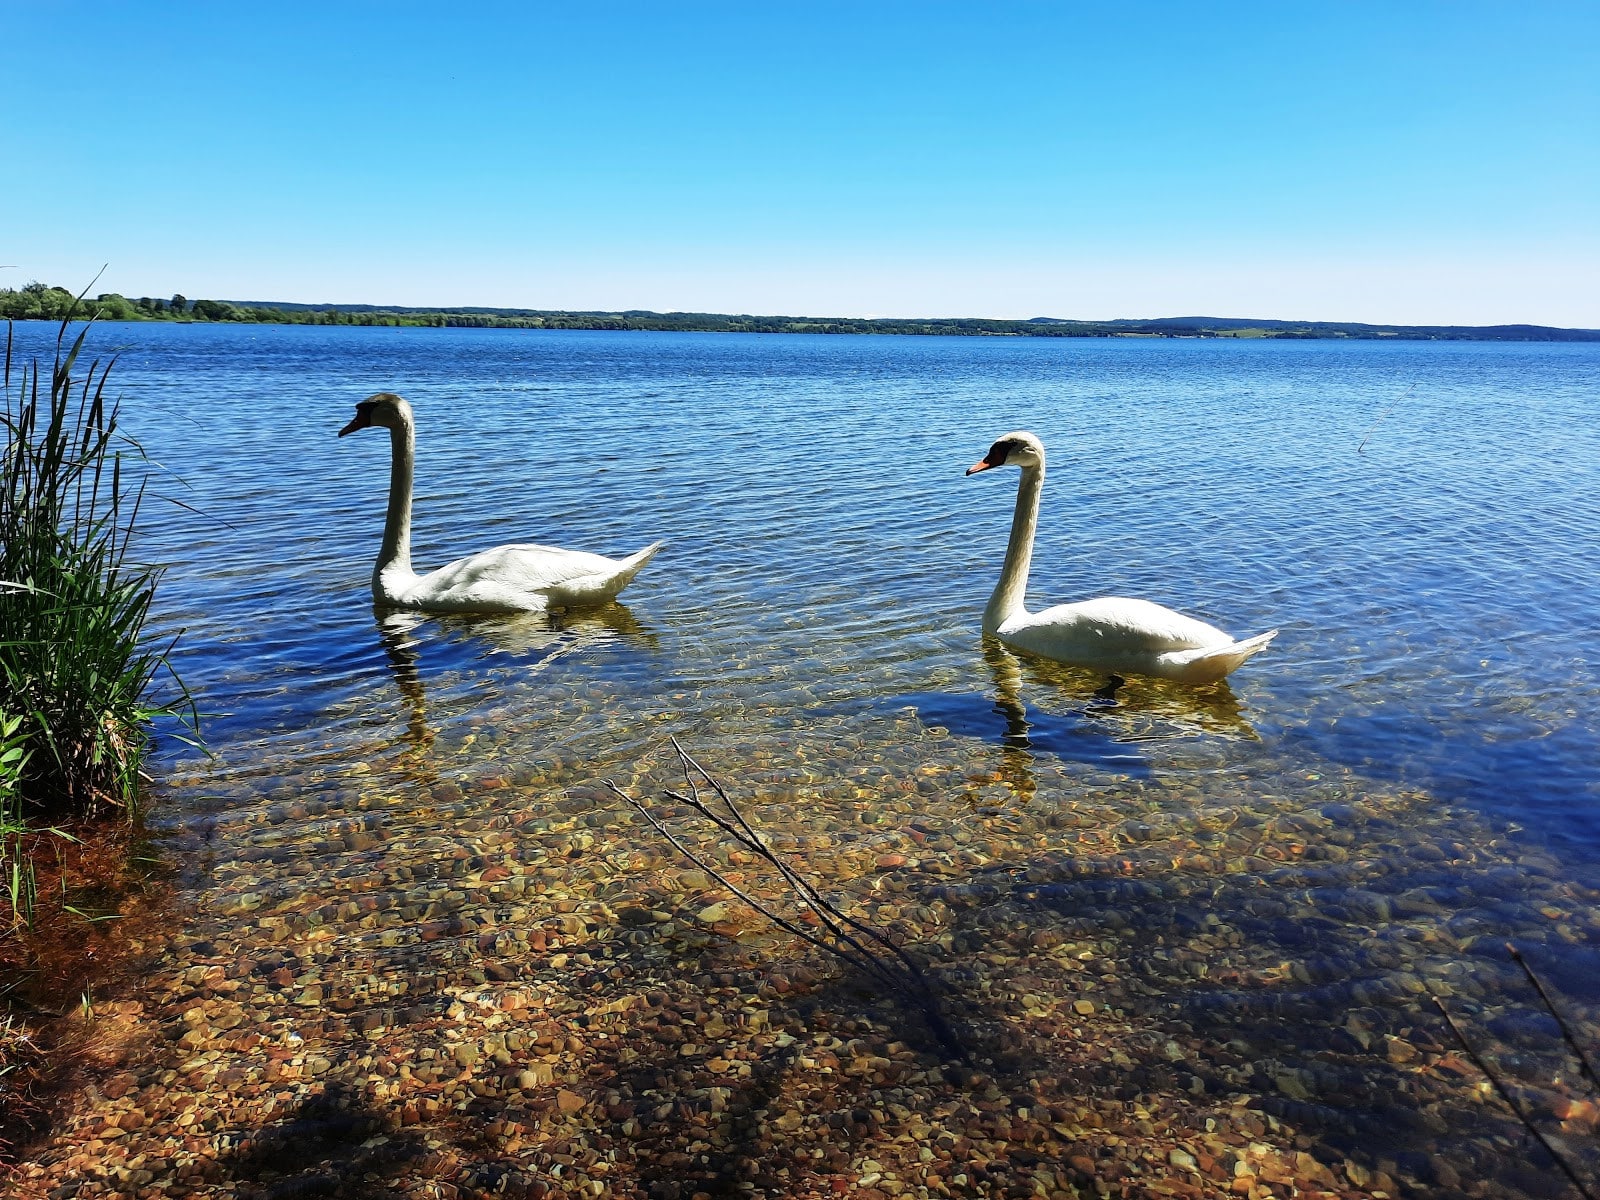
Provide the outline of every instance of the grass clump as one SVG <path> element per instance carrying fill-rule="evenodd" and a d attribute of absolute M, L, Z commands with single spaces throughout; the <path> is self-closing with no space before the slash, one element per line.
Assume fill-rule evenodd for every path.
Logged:
<path fill-rule="evenodd" d="M 170 715 L 195 728 L 195 706 L 168 663 L 169 646 L 154 644 L 144 631 L 158 572 L 129 558 L 129 548 L 144 491 L 143 472 L 124 468 L 144 463 L 139 447 L 118 432 L 118 408 L 105 392 L 115 357 L 80 369 L 89 323 L 73 334 L 69 322 L 62 320 L 51 366 L 16 361 L 9 327 L 4 360 L 4 449 L 0 464 L 0 879 L 13 923 L 31 913 L 33 861 L 65 837 L 63 823 L 119 811 L 131 817 L 137 813 L 141 765 L 150 745 L 152 721 Z M 160 702 L 150 699 L 158 674 L 176 685 L 176 700 Z"/>

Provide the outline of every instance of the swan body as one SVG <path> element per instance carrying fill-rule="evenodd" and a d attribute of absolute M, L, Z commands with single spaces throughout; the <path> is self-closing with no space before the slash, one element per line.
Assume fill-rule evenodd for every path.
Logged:
<path fill-rule="evenodd" d="M 1117 597 L 1105 597 L 1054 606 L 1037 613 L 1026 611 L 1025 598 L 1045 469 L 1044 446 L 1034 434 L 1019 431 L 1003 435 L 966 474 L 970 475 L 1002 466 L 1018 466 L 1021 470 L 1016 510 L 1000 578 L 984 613 L 983 630 L 1011 647 L 1062 662 L 1113 672 L 1149 675 L 1191 683 L 1219 681 L 1271 642 L 1276 630 L 1238 641 L 1214 626 L 1149 601 Z"/>
<path fill-rule="evenodd" d="M 390 430 L 392 455 L 389 499 L 381 550 L 372 575 L 372 595 L 379 604 L 396 608 L 446 612 L 520 612 L 598 604 L 613 599 L 662 546 L 659 541 L 620 561 L 591 553 L 537 544 L 508 544 L 455 560 L 422 576 L 410 566 L 410 535 L 416 424 L 410 405 L 395 393 L 379 392 L 356 404 L 356 416 L 339 432 L 339 436 L 379 426 Z"/>

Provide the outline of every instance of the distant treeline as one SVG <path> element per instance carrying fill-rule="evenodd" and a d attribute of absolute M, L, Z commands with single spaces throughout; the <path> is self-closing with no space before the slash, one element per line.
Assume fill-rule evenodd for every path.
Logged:
<path fill-rule="evenodd" d="M 129 298 L 110 292 L 80 302 L 64 288 L 31 283 L 20 289 L 0 289 L 0 320 L 63 320 L 79 305 L 76 315 L 92 314 L 103 320 L 149 320 L 327 325 L 673 331 L 690 332 L 931 335 L 936 336 L 1332 338 L 1431 340 L 1600 341 L 1600 330 L 1554 328 L 1534 325 L 1470 326 L 1398 326 L 1343 323 L 1196 317 L 1078 321 L 1049 318 L 1002 320 L 975 318 L 827 318 L 629 311 L 605 312 L 468 307 L 433 309 L 363 305 L 320 305 L 277 302 L 190 300 L 179 293 L 168 298 Z"/>

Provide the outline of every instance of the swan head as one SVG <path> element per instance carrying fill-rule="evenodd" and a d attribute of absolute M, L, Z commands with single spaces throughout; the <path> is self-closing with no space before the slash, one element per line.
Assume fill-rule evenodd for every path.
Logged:
<path fill-rule="evenodd" d="M 984 457 L 966 471 L 967 476 L 1002 466 L 1015 466 L 1023 469 L 1044 467 L 1045 454 L 1042 442 L 1036 435 L 1025 431 L 1014 431 L 1003 436 L 995 441 Z"/>
<path fill-rule="evenodd" d="M 401 396 L 388 392 L 379 392 L 356 404 L 356 416 L 338 433 L 339 437 L 370 427 L 401 428 L 411 424 L 412 418 L 410 406 Z"/>

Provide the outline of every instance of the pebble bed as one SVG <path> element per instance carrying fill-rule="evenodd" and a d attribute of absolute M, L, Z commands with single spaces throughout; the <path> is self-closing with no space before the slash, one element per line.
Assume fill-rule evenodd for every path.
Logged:
<path fill-rule="evenodd" d="M 16 1198 L 115 1197 L 865 1197 L 1561 1197 L 1577 1194 L 1505 1106 L 1433 1005 L 1436 996 L 1581 1173 L 1600 1174 L 1600 1109 L 1559 1030 L 1502 947 L 1512 939 L 1535 961 L 1600 943 L 1600 890 L 1543 849 L 1417 791 L 1377 785 L 1354 770 L 1150 771 L 1118 777 L 1017 747 L 980 746 L 903 713 L 813 725 L 784 715 L 781 703 L 736 732 L 685 739 L 770 841 L 838 904 L 924 959 L 970 1057 L 953 1057 L 909 1014 L 733 898 L 602 785 L 605 778 L 653 805 L 719 872 L 781 907 L 789 897 L 752 856 L 726 846 L 667 791 L 682 784 L 665 743 L 670 717 L 629 722 L 630 736 L 599 758 L 575 746 L 529 754 L 517 714 L 485 712 L 431 729 L 424 720 L 362 764 L 333 742 L 285 774 L 226 764 L 185 766 L 163 785 L 184 802 L 163 843 L 185 878 L 185 907 L 136 988 L 94 1007 L 92 1076 L 61 1128 L 6 1182 Z M 1566 1006 L 1580 1043 L 1600 1046 L 1595 1010 L 1575 1000 Z"/>

